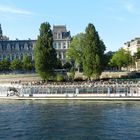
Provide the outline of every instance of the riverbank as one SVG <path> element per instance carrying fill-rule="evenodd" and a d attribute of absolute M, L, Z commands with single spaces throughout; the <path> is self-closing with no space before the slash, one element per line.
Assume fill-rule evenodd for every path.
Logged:
<path fill-rule="evenodd" d="M 18 82 L 20 81 L 24 83 L 27 82 L 25 83 L 29 82 L 27 83 L 33 82 L 37 82 L 42 80 L 38 74 L 34 73 L 30 73 L 18 74 L 11 73 L 7 74 L 0 74 L 0 83 L 3 83 Z M 123 78 L 126 77 L 124 78 L 128 77 L 126 78 L 135 77 L 140 77 L 140 73 L 136 72 L 113 72 L 105 71 L 107 72 L 102 72 L 101 77 L 101 81 L 102 79 L 117 78 Z M 75 75 L 75 79 L 86 79 L 82 73 L 76 72 Z"/>
<path fill-rule="evenodd" d="M 0 74 L 0 84 L 7 83 L 17 82 L 22 81 L 24 83 L 25 82 L 40 81 L 41 79 L 38 74 L 32 73 L 30 74 Z"/>
<path fill-rule="evenodd" d="M 56 96 L 55 98 L 55 96 L 51 97 L 53 96 L 43 97 L 11 97 L 13 96 L 9 97 L 0 97 L 0 100 L 86 100 L 101 101 L 140 101 L 140 96 L 138 97 L 110 97 L 108 96 L 104 97 L 98 96 L 90 97 L 85 95 L 84 97 L 82 96 L 83 97 L 78 96 L 80 97 L 60 97 Z"/>
<path fill-rule="evenodd" d="M 140 100 L 140 80 L 111 80 L 90 81 L 76 82 L 45 82 L 39 79 L 38 80 L 39 76 L 35 74 L 31 74 L 27 75 L 24 74 L 20 75 L 7 75 L 7 77 L 6 77 L 2 75 L 3 79 L 6 79 L 7 82 L 3 83 L 0 83 L 0 99 L 9 100 L 91 100 L 112 101 L 116 100 L 131 101 L 131 100 L 138 101 Z"/>

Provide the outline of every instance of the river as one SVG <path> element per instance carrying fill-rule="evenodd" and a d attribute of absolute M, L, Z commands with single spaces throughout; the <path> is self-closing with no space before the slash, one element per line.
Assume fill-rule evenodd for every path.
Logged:
<path fill-rule="evenodd" d="M 0 140 L 140 140 L 140 102 L 132 101 L 127 102 L 125 101 L 108 101 L 110 102 L 104 101 L 84 101 L 76 100 L 78 101 L 70 100 L 52 100 L 50 101 L 46 100 L 40 101 L 42 100 L 32 100 L 34 101 L 24 100 L 19 101 L 9 100 L 5 101 L 1 100 L 0 103 Z"/>

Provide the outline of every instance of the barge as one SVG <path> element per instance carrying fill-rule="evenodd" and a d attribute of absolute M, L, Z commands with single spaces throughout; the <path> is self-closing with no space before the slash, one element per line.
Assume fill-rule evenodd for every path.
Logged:
<path fill-rule="evenodd" d="M 108 86 L 110 85 L 86 86 L 81 86 L 83 85 L 77 86 L 57 86 L 51 85 L 53 86 L 35 85 L 29 85 L 11 84 L 4 84 L 0 85 L 0 99 L 33 99 L 31 100 L 38 99 L 77 99 L 100 100 L 140 100 L 140 87 L 137 85 L 112 85 Z"/>

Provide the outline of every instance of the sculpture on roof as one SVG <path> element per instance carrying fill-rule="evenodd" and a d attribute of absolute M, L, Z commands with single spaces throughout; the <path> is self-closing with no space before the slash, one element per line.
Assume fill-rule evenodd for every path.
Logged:
<path fill-rule="evenodd" d="M 0 25 L 0 41 L 5 41 L 10 39 L 6 36 L 3 36 L 3 32 L 1 27 L 1 23 Z"/>

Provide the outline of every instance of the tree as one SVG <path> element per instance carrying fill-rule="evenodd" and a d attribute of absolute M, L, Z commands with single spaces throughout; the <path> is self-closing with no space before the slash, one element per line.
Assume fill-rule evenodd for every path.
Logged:
<path fill-rule="evenodd" d="M 3 71 L 8 71 L 10 68 L 10 61 L 6 58 L 4 58 L 0 63 L 0 70 Z"/>
<path fill-rule="evenodd" d="M 83 57 L 83 69 L 84 73 L 88 78 L 89 79 L 91 78 L 98 79 L 100 74 L 101 74 L 103 68 L 102 65 L 104 61 L 104 53 L 105 49 L 106 49 L 104 44 L 102 40 L 100 40 L 98 33 L 95 28 L 93 24 L 89 23 L 86 29 L 85 37 L 84 42 L 83 55 L 82 59 Z"/>
<path fill-rule="evenodd" d="M 60 59 L 58 57 L 57 59 L 57 63 L 56 61 L 55 69 L 62 69 L 62 63 Z"/>
<path fill-rule="evenodd" d="M 24 55 L 23 58 L 23 66 L 22 66 L 24 70 L 32 70 L 33 69 L 33 65 L 31 60 L 29 56 L 28 55 Z"/>
<path fill-rule="evenodd" d="M 126 67 L 132 64 L 133 60 L 131 55 L 129 51 L 127 51 L 122 48 L 120 49 L 115 53 L 110 61 L 110 65 L 112 66 L 119 67 L 117 68 L 121 69 L 121 67 Z"/>
<path fill-rule="evenodd" d="M 22 64 L 20 60 L 15 58 L 11 63 L 10 68 L 10 69 L 14 71 L 15 70 L 20 70 L 22 68 Z"/>
<path fill-rule="evenodd" d="M 106 53 L 105 52 L 104 59 L 104 68 L 109 69 L 110 67 L 110 63 L 109 63 L 113 56 L 115 52 L 110 51 Z"/>
<path fill-rule="evenodd" d="M 57 61 L 56 54 L 56 52 L 54 48 L 53 47 L 53 37 L 51 28 L 49 23 L 47 22 L 43 23 L 42 23 L 40 27 L 40 35 L 39 35 L 36 43 L 34 52 L 35 64 L 36 71 L 39 73 L 42 78 L 42 79 L 46 80 L 50 79 L 50 78 L 53 74 L 54 69 Z"/>
<path fill-rule="evenodd" d="M 69 71 L 71 69 L 72 65 L 68 62 L 66 62 L 63 66 L 63 68 Z"/>
<path fill-rule="evenodd" d="M 78 34 L 72 38 L 72 41 L 71 41 L 69 49 L 67 53 L 67 58 L 69 61 L 74 60 L 75 67 L 79 67 L 78 68 L 82 65 L 82 61 L 83 49 L 83 44 L 84 36 L 86 36 L 82 33 L 80 33 Z"/>

